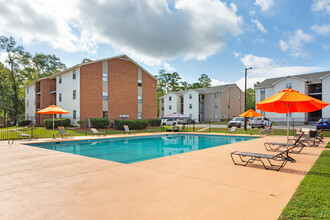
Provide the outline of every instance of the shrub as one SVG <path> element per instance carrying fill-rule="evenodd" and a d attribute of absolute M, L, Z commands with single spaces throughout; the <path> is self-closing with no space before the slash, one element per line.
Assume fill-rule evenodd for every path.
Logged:
<path fill-rule="evenodd" d="M 130 128 L 128 129 L 145 129 L 147 126 L 149 122 L 148 120 L 115 120 L 115 125 L 117 129 L 125 130 L 123 126 L 126 125 Z"/>
<path fill-rule="evenodd" d="M 18 121 L 18 126 L 26 126 L 31 124 L 31 120 L 22 120 Z"/>
<path fill-rule="evenodd" d="M 150 125 L 153 126 L 160 126 L 161 124 L 161 119 L 151 119 L 149 122 Z"/>
<path fill-rule="evenodd" d="M 70 119 L 66 118 L 61 118 L 63 119 L 58 118 L 54 119 L 54 125 L 56 129 L 58 126 L 62 126 L 66 127 L 70 125 Z M 49 129 L 53 128 L 53 119 L 45 119 L 43 122 L 46 128 Z"/>
<path fill-rule="evenodd" d="M 80 128 L 85 128 L 86 122 L 85 120 L 80 120 L 76 122 L 80 125 Z"/>
<path fill-rule="evenodd" d="M 109 119 L 105 118 L 91 118 L 90 120 L 92 129 L 93 128 L 97 128 L 104 129 L 108 127 L 110 122 Z"/>

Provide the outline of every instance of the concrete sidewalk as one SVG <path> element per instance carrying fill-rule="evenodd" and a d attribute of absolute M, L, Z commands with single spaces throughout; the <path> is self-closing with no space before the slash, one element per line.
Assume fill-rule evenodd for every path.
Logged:
<path fill-rule="evenodd" d="M 289 163 L 280 172 L 266 170 L 257 162 L 246 167 L 234 165 L 230 157 L 230 152 L 237 150 L 268 153 L 263 146 L 265 141 L 282 142 L 286 140 L 284 136 L 273 136 L 176 155 L 130 164 L 123 164 L 54 151 L 23 145 L 17 142 L 10 146 L 5 142 L 0 142 L 0 219 L 277 219 L 284 208 L 294 193 L 299 184 L 324 149 L 325 143 L 317 148 L 307 147 L 299 154 L 290 155 L 298 161 L 293 164 Z"/>

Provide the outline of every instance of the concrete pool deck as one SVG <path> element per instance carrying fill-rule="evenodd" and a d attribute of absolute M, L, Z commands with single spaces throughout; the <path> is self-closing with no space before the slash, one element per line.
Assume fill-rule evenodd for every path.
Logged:
<path fill-rule="evenodd" d="M 288 164 L 280 171 L 265 170 L 258 161 L 246 167 L 234 165 L 229 154 L 235 150 L 275 154 L 265 150 L 263 143 L 267 141 L 278 142 L 284 142 L 287 138 L 283 136 L 267 136 L 267 137 L 196 151 L 130 164 L 124 164 L 23 145 L 18 141 L 10 145 L 3 141 L 0 144 L 0 219 L 277 219 L 300 183 L 324 149 L 325 144 L 321 144 L 318 148 L 307 147 L 299 154 L 290 155 L 298 162 Z M 85 137 L 77 137 L 73 140 L 87 139 Z M 326 144 L 330 139 L 325 137 Z M 40 142 L 50 141 L 46 139 Z"/>

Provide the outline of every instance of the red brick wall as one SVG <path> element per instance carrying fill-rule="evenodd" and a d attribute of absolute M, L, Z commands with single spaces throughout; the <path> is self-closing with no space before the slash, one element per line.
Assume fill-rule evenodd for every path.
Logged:
<path fill-rule="evenodd" d="M 116 59 L 109 60 L 108 67 L 109 71 L 109 75 L 108 79 L 109 83 L 109 118 L 113 119 L 115 118 L 119 118 L 119 115 L 129 115 L 129 119 L 137 119 L 137 114 L 138 108 L 137 104 L 138 90 L 138 68 L 136 65 L 129 61 L 118 58 Z"/>
<path fill-rule="evenodd" d="M 83 119 L 93 117 L 102 118 L 102 79 L 102 62 L 98 62 L 96 63 L 92 63 L 87 65 L 83 65 L 80 69 L 80 118 Z"/>
<path fill-rule="evenodd" d="M 142 115 L 143 119 L 156 119 L 157 117 L 157 80 L 152 77 L 148 74 L 144 72 L 143 73 L 142 77 L 143 81 L 142 88 L 143 96 L 142 94 L 143 100 Z"/>
<path fill-rule="evenodd" d="M 56 94 L 54 93 L 50 93 L 51 91 L 51 87 L 54 88 L 56 88 L 56 80 L 54 79 L 44 79 L 40 81 L 40 95 L 36 95 L 41 97 L 39 98 L 41 99 L 37 99 L 38 101 L 40 100 L 40 109 L 46 108 L 47 107 L 52 104 L 55 104 L 56 102 Z M 45 119 L 49 119 L 53 117 L 51 116 L 53 115 L 41 114 L 39 123 L 42 124 Z"/>

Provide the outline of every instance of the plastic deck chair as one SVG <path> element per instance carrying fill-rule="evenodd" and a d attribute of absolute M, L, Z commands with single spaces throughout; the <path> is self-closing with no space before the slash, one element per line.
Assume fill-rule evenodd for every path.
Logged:
<path fill-rule="evenodd" d="M 124 128 L 125 133 L 131 133 L 131 131 L 130 131 L 128 126 L 126 125 L 123 126 Z"/>
<path fill-rule="evenodd" d="M 278 171 L 287 164 L 287 162 L 295 163 L 297 161 L 288 155 L 288 153 L 291 149 L 291 148 L 287 150 L 286 150 L 275 155 L 265 154 L 256 153 L 250 152 L 242 152 L 236 151 L 231 153 L 230 155 L 235 165 L 240 165 L 245 166 L 249 163 L 253 163 L 255 161 L 260 161 L 264 167 L 265 169 Z M 239 163 L 235 162 L 234 157 L 234 156 L 238 156 L 240 159 L 241 163 Z M 279 163 L 280 164 L 276 164 L 274 163 Z M 266 162 L 268 162 L 267 166 Z"/>
<path fill-rule="evenodd" d="M 300 153 L 305 146 L 306 148 L 306 145 L 300 141 L 304 134 L 304 132 L 301 132 L 298 138 L 293 141 L 295 142 L 292 142 L 292 139 L 289 139 L 290 144 L 284 143 L 279 143 L 269 142 L 265 142 L 264 145 L 267 151 L 276 151 L 280 149 L 281 148 L 286 148 L 287 146 L 291 148 L 290 152 L 295 153 Z M 297 151 L 296 149 L 297 147 Z"/>
<path fill-rule="evenodd" d="M 235 133 L 236 131 L 236 127 L 231 127 L 231 130 L 230 128 L 229 133 Z"/>
<path fill-rule="evenodd" d="M 58 127 L 59 132 L 58 136 L 63 137 L 61 138 L 68 137 L 73 137 L 73 134 L 67 133 L 66 132 L 64 127 Z"/>
<path fill-rule="evenodd" d="M 107 135 L 103 132 L 99 132 L 97 129 L 93 128 L 90 128 L 92 132 L 93 135 L 97 135 L 98 136 L 102 135 L 106 136 Z"/>

